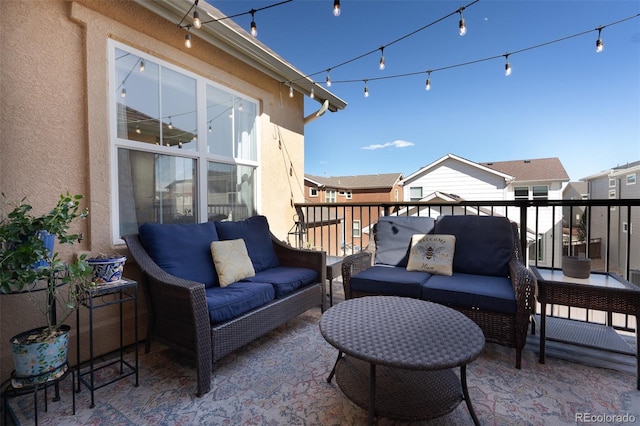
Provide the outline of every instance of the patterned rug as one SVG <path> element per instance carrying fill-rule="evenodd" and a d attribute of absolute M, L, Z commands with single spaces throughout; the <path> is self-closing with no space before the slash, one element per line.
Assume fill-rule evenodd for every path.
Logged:
<path fill-rule="evenodd" d="M 77 396 L 77 412 L 72 416 L 70 386 L 70 377 L 63 381 L 60 401 L 49 403 L 45 414 L 43 401 L 39 403 L 39 425 L 358 425 L 366 423 L 366 412 L 345 397 L 335 382 L 327 383 L 326 379 L 338 354 L 321 336 L 318 326 L 320 309 L 312 309 L 294 320 L 219 361 L 215 366 L 211 392 L 200 398 L 195 396 L 195 369 L 190 359 L 160 345 L 153 346 L 151 353 L 140 355 L 140 386 L 135 388 L 133 376 L 95 391 L 96 407 L 89 409 L 90 395 L 85 387 Z M 615 424 L 640 424 L 640 391 L 635 390 L 635 377 L 621 372 L 578 364 L 556 359 L 543 365 L 538 363 L 537 356 L 532 350 L 524 350 L 521 371 L 513 368 L 515 350 L 488 343 L 481 356 L 467 367 L 470 397 L 482 425 L 565 425 L 582 423 Z M 473 424 L 464 401 L 454 411 L 442 418 L 426 422 L 402 422 L 378 417 L 377 425 L 466 425 Z M 29 395 L 11 399 L 10 404 L 20 425 L 34 424 L 33 397 Z"/>

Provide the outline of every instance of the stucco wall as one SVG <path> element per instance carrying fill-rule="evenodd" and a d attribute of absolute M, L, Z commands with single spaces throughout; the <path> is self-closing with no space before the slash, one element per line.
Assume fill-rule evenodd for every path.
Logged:
<path fill-rule="evenodd" d="M 194 47 L 188 50 L 183 47 L 184 34 L 176 25 L 155 15 L 131 1 L 12 1 L 0 1 L 0 109 L 0 190 L 16 201 L 26 196 L 37 213 L 49 210 L 61 192 L 83 193 L 90 212 L 89 219 L 76 227 L 87 239 L 73 250 L 100 252 L 118 250 L 126 252 L 125 246 L 112 246 L 111 176 L 109 130 L 107 40 L 112 38 L 206 77 L 258 100 L 261 108 L 259 141 L 260 155 L 258 211 L 268 217 L 273 232 L 284 240 L 293 222 L 293 202 L 303 202 L 303 99 L 299 93 L 294 99 L 279 94 L 280 86 L 278 82 L 194 36 Z M 41 325 L 24 296 L 1 296 L 0 301 L 0 357 L 1 363 L 0 380 L 6 379 L 12 367 L 7 340 L 19 332 Z M 115 349 L 117 337 L 114 333 L 115 311 L 104 310 L 97 317 L 97 332 L 103 331 L 97 353 Z M 139 335 L 144 338 L 146 307 L 141 302 Z M 135 265 L 129 261 L 124 273 L 137 278 Z M 129 308 L 127 315 L 127 335 L 131 341 L 132 313 Z M 65 257 L 75 253 L 66 248 L 58 247 Z M 75 354 L 74 335 L 71 350 Z"/>

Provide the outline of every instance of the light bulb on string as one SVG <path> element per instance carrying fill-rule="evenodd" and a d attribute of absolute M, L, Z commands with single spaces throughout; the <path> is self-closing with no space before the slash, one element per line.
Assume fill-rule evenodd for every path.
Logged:
<path fill-rule="evenodd" d="M 462 9 L 461 9 L 458 11 L 460 15 L 459 26 L 459 34 L 460 36 L 464 36 L 467 32 L 467 30 L 465 20 L 462 14 Z"/>
<path fill-rule="evenodd" d="M 185 47 L 190 48 L 192 47 L 191 38 L 190 34 L 187 32 L 185 35 L 185 43 L 184 41 Z"/>
<path fill-rule="evenodd" d="M 291 82 L 289 84 L 289 97 L 292 98 L 294 97 L 294 92 Z"/>
<path fill-rule="evenodd" d="M 140 59 L 140 63 L 139 70 L 140 72 L 144 72 L 145 68 L 145 64 L 144 59 Z"/>
<path fill-rule="evenodd" d="M 211 133 L 212 133 L 212 127 L 211 123 L 208 127 L 208 132 Z"/>
<path fill-rule="evenodd" d="M 169 122 L 168 127 L 169 129 L 173 129 L 172 121 L 171 116 L 167 117 L 169 118 Z"/>
<path fill-rule="evenodd" d="M 193 27 L 197 29 L 200 29 L 202 24 L 200 18 L 199 19 L 199 14 L 197 10 L 195 10 L 193 14 Z"/>
<path fill-rule="evenodd" d="M 428 71 L 428 73 L 425 85 L 425 90 L 428 91 L 431 89 L 431 82 L 430 77 L 431 71 Z"/>
<path fill-rule="evenodd" d="M 505 57 L 506 62 L 505 63 L 505 76 L 510 76 L 512 71 L 510 64 L 508 60 L 508 54 L 506 54 Z"/>
<path fill-rule="evenodd" d="M 340 0 L 334 0 L 333 13 L 333 15 L 337 17 L 340 16 L 341 12 L 340 4 Z"/>
<path fill-rule="evenodd" d="M 381 54 L 380 60 L 379 63 L 379 68 L 381 71 L 385 69 L 385 63 L 384 50 L 384 46 L 380 48 Z"/>
<path fill-rule="evenodd" d="M 138 134 L 141 134 L 141 130 L 139 126 L 136 126 L 135 132 Z"/>
<path fill-rule="evenodd" d="M 604 47 L 604 45 L 601 36 L 601 32 L 603 28 L 604 27 L 599 27 L 598 30 L 598 37 L 596 41 L 596 51 L 597 53 L 601 53 L 603 51 Z"/>
<path fill-rule="evenodd" d="M 126 89 L 123 85 L 120 95 L 121 98 L 125 98 L 126 96 Z"/>
<path fill-rule="evenodd" d="M 251 9 L 253 10 L 250 11 L 252 19 L 250 26 L 251 28 L 251 32 L 252 36 L 257 37 L 258 33 L 257 27 L 254 18 L 255 10 Z"/>
<path fill-rule="evenodd" d="M 313 99 L 315 98 L 315 94 L 314 89 L 315 83 L 312 83 L 312 84 L 310 92 L 310 98 Z"/>
<path fill-rule="evenodd" d="M 327 70 L 326 83 L 327 87 L 331 87 L 332 83 L 331 82 L 330 73 L 330 69 Z"/>
<path fill-rule="evenodd" d="M 364 97 L 367 98 L 369 97 L 369 93 L 367 85 L 367 80 L 364 80 Z"/>

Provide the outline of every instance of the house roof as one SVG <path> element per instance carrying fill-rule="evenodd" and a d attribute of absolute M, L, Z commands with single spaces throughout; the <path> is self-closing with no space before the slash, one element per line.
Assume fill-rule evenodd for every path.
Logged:
<path fill-rule="evenodd" d="M 328 110 L 334 112 L 346 108 L 346 102 L 327 90 L 323 86 L 316 84 L 312 80 L 258 40 L 231 19 L 227 18 L 222 12 L 203 1 L 198 4 L 197 8 L 201 16 L 208 16 L 217 21 L 213 24 L 204 25 L 199 29 L 192 28 L 190 32 L 192 37 L 197 37 L 231 55 L 281 82 L 285 82 L 304 95 L 309 96 L 313 86 L 314 92 L 314 99 L 321 104 L 328 100 Z M 189 12 L 193 2 L 181 0 L 135 0 L 137 3 L 167 20 L 175 25 Z"/>
<path fill-rule="evenodd" d="M 636 171 L 640 171 L 640 161 L 636 161 L 621 165 L 588 176 L 580 179 L 582 181 L 586 181 L 605 176 L 613 176 L 622 175 Z"/>
<path fill-rule="evenodd" d="M 444 162 L 448 160 L 454 160 L 485 171 L 494 174 L 499 175 L 506 180 L 509 181 L 513 180 L 513 176 L 488 167 L 483 165 L 452 154 L 447 154 L 439 159 L 423 167 L 405 178 L 404 179 L 404 185 L 410 182 L 414 179 L 426 173 L 430 169 L 432 169 L 438 166 Z"/>
<path fill-rule="evenodd" d="M 388 173 L 386 174 L 358 175 L 350 176 L 321 177 L 305 174 L 305 180 L 309 181 L 320 187 L 326 187 L 340 189 L 363 189 L 386 188 L 391 188 L 402 179 L 402 173 Z"/>
<path fill-rule="evenodd" d="M 557 157 L 530 159 L 520 160 L 479 163 L 485 166 L 493 169 L 502 173 L 510 175 L 514 177 L 516 181 L 549 181 L 553 180 L 562 181 L 569 181 L 569 177 L 563 165 Z"/>

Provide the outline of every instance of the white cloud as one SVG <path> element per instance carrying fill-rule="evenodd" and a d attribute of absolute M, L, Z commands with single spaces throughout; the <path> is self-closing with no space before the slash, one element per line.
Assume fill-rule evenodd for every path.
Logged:
<path fill-rule="evenodd" d="M 395 141 L 384 143 L 386 144 L 374 144 L 362 147 L 362 149 L 369 150 L 383 149 L 386 148 L 390 147 L 399 148 L 403 148 L 407 147 L 414 146 L 414 143 L 402 140 L 395 140 Z"/>

